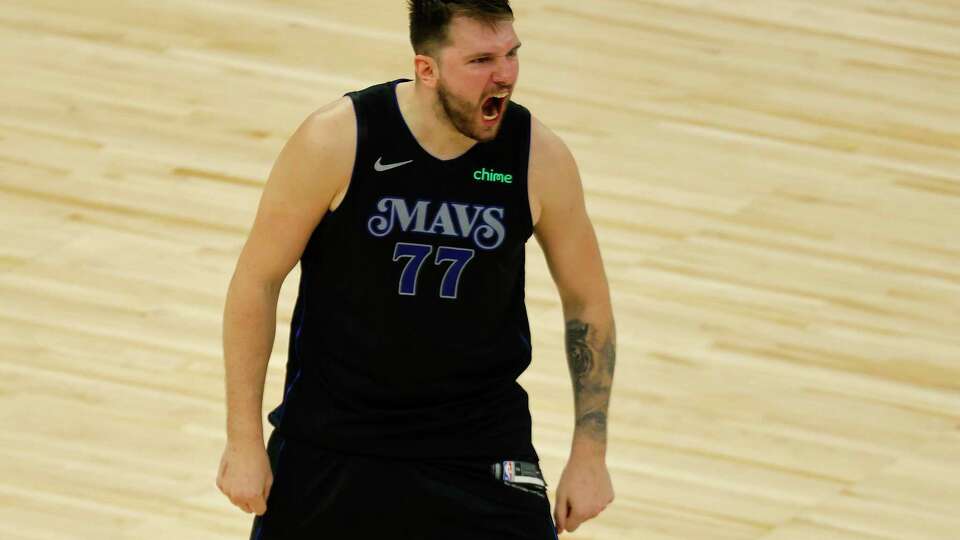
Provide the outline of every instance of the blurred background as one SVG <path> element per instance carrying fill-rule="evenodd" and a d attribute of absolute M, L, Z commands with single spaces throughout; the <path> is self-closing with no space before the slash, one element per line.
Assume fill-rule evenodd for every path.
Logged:
<path fill-rule="evenodd" d="M 566 140 L 578 161 L 611 286 L 618 330 L 618 361 L 610 412 L 608 456 L 617 499 L 602 515 L 562 538 L 615 540 L 955 540 L 960 532 L 960 216 L 960 2 L 953 0 L 514 0 L 515 28 L 523 42 L 520 79 L 514 97 Z M 0 539 L 246 539 L 253 516 L 234 507 L 214 484 L 226 434 L 221 326 L 226 289 L 275 157 L 306 115 L 348 91 L 413 73 L 405 6 L 402 1 L 240 0 L 3 0 L 0 4 L 0 515 Z M 574 415 L 559 299 L 536 242 L 528 243 L 527 300 L 534 340 L 534 362 L 520 380 L 530 394 L 536 444 L 552 494 L 568 455 Z M 280 402 L 290 322 L 300 267 L 284 282 L 264 400 L 264 414 Z"/>

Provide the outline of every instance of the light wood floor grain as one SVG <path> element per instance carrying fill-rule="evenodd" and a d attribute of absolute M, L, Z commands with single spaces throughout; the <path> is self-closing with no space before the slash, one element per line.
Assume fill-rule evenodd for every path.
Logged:
<path fill-rule="evenodd" d="M 603 515 L 564 538 L 606 540 L 948 540 L 960 538 L 960 92 L 960 3 L 954 0 L 515 0 L 516 28 L 524 43 L 517 99 L 565 138 L 578 159 L 613 290 L 619 342 L 609 456 L 617 498 Z M 0 539 L 246 539 L 252 517 L 231 505 L 213 484 L 225 436 L 221 323 L 226 288 L 270 167 L 285 140 L 309 112 L 349 90 L 412 73 L 403 1 L 243 0 L 3 0 L 0 13 Z M 530 393 L 536 443 L 551 487 L 559 480 L 572 432 L 572 394 L 563 351 L 560 303 L 535 242 L 530 243 L 527 292 L 535 349 L 534 363 L 520 380 Z M 289 322 L 299 276 L 296 268 L 283 287 L 264 410 L 280 401 Z"/>

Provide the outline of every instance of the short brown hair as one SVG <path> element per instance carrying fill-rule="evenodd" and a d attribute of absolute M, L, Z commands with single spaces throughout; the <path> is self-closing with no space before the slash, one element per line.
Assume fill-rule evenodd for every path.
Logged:
<path fill-rule="evenodd" d="M 408 0 L 410 41 L 416 54 L 433 55 L 437 48 L 448 43 L 447 30 L 452 19 L 456 16 L 465 16 L 492 25 L 503 20 L 513 20 L 513 13 L 508 0 Z"/>

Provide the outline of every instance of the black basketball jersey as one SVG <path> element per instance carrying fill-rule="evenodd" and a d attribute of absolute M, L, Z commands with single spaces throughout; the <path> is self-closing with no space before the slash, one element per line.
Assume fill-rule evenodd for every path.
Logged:
<path fill-rule="evenodd" d="M 530 142 L 530 113 L 518 103 L 509 103 L 496 140 L 476 144 L 457 159 L 439 160 L 420 147 L 401 115 L 394 88 L 400 79 L 349 93 L 357 116 L 358 138 L 352 178 L 340 206 L 326 214 L 311 235 L 300 260 L 301 278 L 293 315 L 283 400 L 267 417 L 282 434 L 348 453 L 414 458 L 431 457 L 538 460 L 532 444 L 528 396 L 516 380 L 531 362 L 531 340 L 524 300 L 524 247 L 533 230 L 526 185 Z"/>

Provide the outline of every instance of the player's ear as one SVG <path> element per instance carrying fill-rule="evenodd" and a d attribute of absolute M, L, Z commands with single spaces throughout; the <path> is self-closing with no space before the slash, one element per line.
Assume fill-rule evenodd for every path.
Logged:
<path fill-rule="evenodd" d="M 418 80 L 428 87 L 435 88 L 439 77 L 439 67 L 438 62 L 431 56 L 422 54 L 418 54 L 414 56 L 415 72 Z"/>

